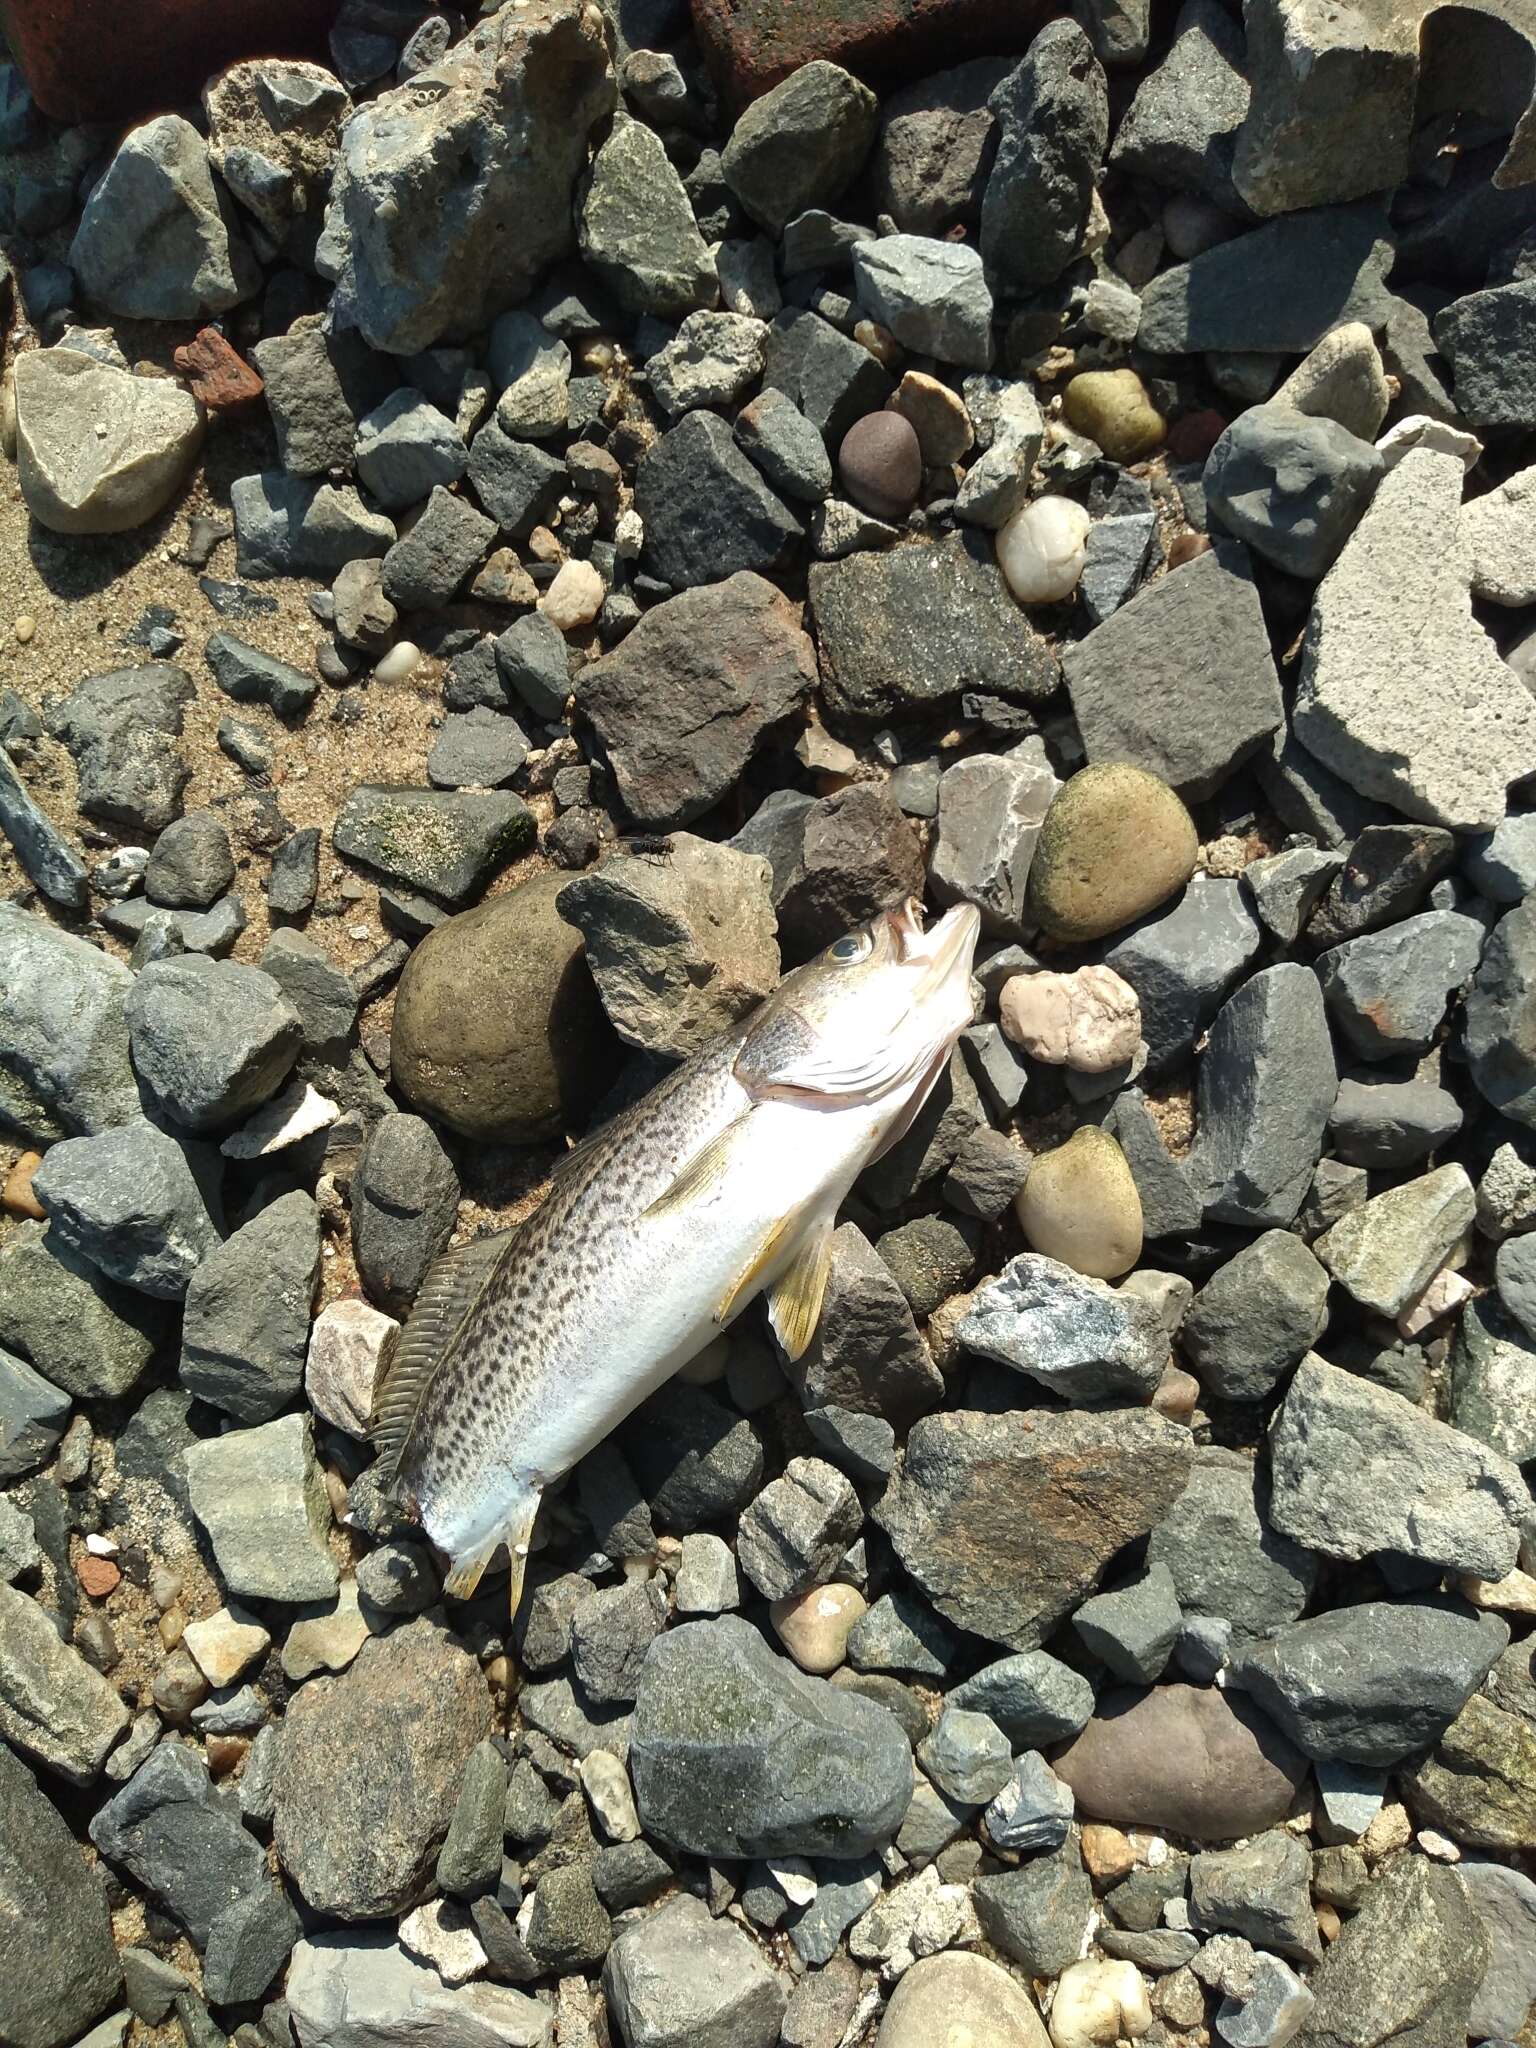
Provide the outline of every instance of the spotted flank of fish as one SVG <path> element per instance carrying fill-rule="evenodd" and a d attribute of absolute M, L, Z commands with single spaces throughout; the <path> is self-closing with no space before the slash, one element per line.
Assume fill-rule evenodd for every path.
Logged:
<path fill-rule="evenodd" d="M 644 1399 L 699 1352 L 759 1294 L 767 1294 L 771 1325 L 790 1360 L 809 1345 L 820 1313 L 836 1211 L 859 1173 L 911 1125 L 973 1013 L 969 980 L 979 921 L 970 907 L 953 908 L 925 934 L 919 906 L 911 902 L 846 936 L 790 975 L 752 1014 L 566 1157 L 542 1206 L 516 1230 L 480 1239 L 444 1257 L 429 1275 L 376 1398 L 372 1432 L 383 1470 L 451 1564 L 448 1592 L 467 1598 L 501 1544 L 510 1552 L 514 1611 L 540 1496 Z"/>

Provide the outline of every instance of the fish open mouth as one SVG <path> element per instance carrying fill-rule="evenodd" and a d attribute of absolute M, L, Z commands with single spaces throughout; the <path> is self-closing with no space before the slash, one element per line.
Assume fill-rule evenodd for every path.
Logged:
<path fill-rule="evenodd" d="M 912 896 L 886 915 L 898 944 L 902 963 L 922 964 L 927 970 L 922 974 L 917 993 L 918 1001 L 937 990 L 947 981 L 962 959 L 969 960 L 979 934 L 980 918 L 973 906 L 961 905 L 949 909 L 925 932 L 922 903 Z"/>

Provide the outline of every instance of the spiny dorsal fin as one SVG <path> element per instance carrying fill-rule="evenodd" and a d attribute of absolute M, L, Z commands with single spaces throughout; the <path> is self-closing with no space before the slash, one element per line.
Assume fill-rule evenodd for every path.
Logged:
<path fill-rule="evenodd" d="M 833 1225 L 830 1217 L 810 1230 L 790 1265 L 769 1290 L 769 1321 L 789 1362 L 797 1361 L 809 1346 L 818 1324 L 830 1268 L 830 1243 Z"/>
<path fill-rule="evenodd" d="M 733 1145 L 752 1112 L 750 1106 L 687 1160 L 672 1183 L 644 1212 L 645 1216 L 658 1217 L 674 1212 L 694 1197 L 701 1196 L 718 1184 L 727 1170 Z"/>
<path fill-rule="evenodd" d="M 444 1254 L 429 1271 L 388 1366 L 375 1389 L 369 1433 L 384 1476 L 393 1477 L 428 1385 L 515 1233 L 503 1232 L 482 1237 Z"/>

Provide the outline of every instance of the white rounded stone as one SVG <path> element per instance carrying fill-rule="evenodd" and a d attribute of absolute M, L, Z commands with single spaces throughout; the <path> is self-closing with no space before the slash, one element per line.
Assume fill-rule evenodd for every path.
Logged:
<path fill-rule="evenodd" d="M 1085 507 L 1073 500 L 1058 496 L 1043 496 L 1026 505 L 1000 528 L 996 537 L 996 557 L 1012 593 L 1022 605 L 1059 602 L 1074 593 L 1082 573 L 1091 518 Z"/>
<path fill-rule="evenodd" d="M 375 665 L 374 680 L 387 685 L 401 683 L 411 675 L 422 658 L 420 647 L 409 641 L 399 641 Z"/>
<path fill-rule="evenodd" d="M 1149 2031 L 1153 2021 L 1146 1987 L 1137 1968 L 1131 1962 L 1087 1960 L 1070 1965 L 1059 1978 L 1049 2020 L 1050 2038 L 1055 2048 L 1104 2048 L 1123 2039 L 1135 2039 Z"/>
<path fill-rule="evenodd" d="M 1092 964 L 1069 974 L 1046 971 L 1011 976 L 999 995 L 999 1014 L 1004 1034 L 1037 1060 L 1087 1073 L 1105 1073 L 1135 1057 L 1142 1031 L 1137 993 L 1112 968 Z"/>
<path fill-rule="evenodd" d="M 539 608 L 561 632 L 568 632 L 589 625 L 597 616 L 604 600 L 605 588 L 601 574 L 591 563 L 572 558 L 563 564 L 539 601 Z"/>
<path fill-rule="evenodd" d="M 835 1583 L 822 1585 L 775 1602 L 770 1609 L 773 1627 L 796 1663 L 809 1674 L 824 1675 L 837 1669 L 844 1660 L 849 1632 L 866 1610 L 864 1597 L 852 1586 Z"/>

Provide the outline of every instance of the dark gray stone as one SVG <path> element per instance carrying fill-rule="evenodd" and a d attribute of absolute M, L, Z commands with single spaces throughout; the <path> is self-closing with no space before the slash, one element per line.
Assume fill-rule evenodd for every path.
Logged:
<path fill-rule="evenodd" d="M 1097 179 L 1110 137 L 1106 79 L 1085 34 L 1075 23 L 1059 20 L 1037 33 L 1025 58 L 994 91 L 989 103 L 997 122 L 997 148 L 981 206 L 980 245 L 989 270 L 1004 289 L 1024 290 L 1056 280 L 1081 251 Z"/>
<path fill-rule="evenodd" d="M 110 1861 L 121 1866 L 186 1927 L 199 1951 L 207 1947 L 212 1930 L 233 1902 L 268 1882 L 264 1851 L 242 1824 L 238 1798 L 232 1789 L 213 1787 L 205 1763 L 196 1751 L 173 1741 L 159 1745 L 119 1793 L 97 1813 L 90 1825 L 91 1840 Z"/>
<path fill-rule="evenodd" d="M 644 562 L 656 575 L 676 589 L 717 582 L 744 570 L 765 571 L 783 566 L 802 535 L 801 521 L 738 448 L 727 422 L 705 410 L 689 413 L 646 452 L 636 469 L 635 504 L 645 523 Z"/>
<path fill-rule="evenodd" d="M 161 1333 L 160 1315 L 148 1299 L 107 1279 L 96 1266 L 57 1243 L 51 1230 L 35 1223 L 23 1223 L 8 1237 L 0 1254 L 0 1343 L 20 1352 L 47 1381 L 78 1399 L 114 1399 L 128 1391 L 148 1364 Z M 43 1399 L 33 1391 L 28 1402 Z"/>
<path fill-rule="evenodd" d="M 1272 1229 L 1245 1246 L 1204 1284 L 1181 1323 L 1177 1341 L 1207 1392 L 1229 1400 L 1260 1401 L 1313 1346 L 1325 1325 L 1329 1278 L 1323 1267 L 1297 1236 L 1286 1230 Z"/>
<path fill-rule="evenodd" d="M 317 679 L 221 630 L 209 638 L 204 655 L 222 692 L 237 702 L 263 702 L 285 719 L 299 719 L 308 708 L 321 687 Z"/>
<path fill-rule="evenodd" d="M 1432 322 L 1435 343 L 1452 366 L 1456 407 L 1468 425 L 1480 429 L 1527 429 L 1536 424 L 1536 279 L 1528 278 L 1465 295 L 1444 308 Z"/>
<path fill-rule="evenodd" d="M 279 459 L 284 470 L 293 476 L 318 477 L 331 472 L 351 473 L 357 426 L 324 330 L 318 319 L 304 318 L 288 332 L 255 343 L 251 355 L 264 384 L 266 400 L 276 434 Z"/>
<path fill-rule="evenodd" d="M 440 485 L 434 488 L 426 508 L 407 535 L 396 541 L 383 558 L 384 593 L 403 611 L 438 609 L 447 604 L 496 539 L 498 517 L 487 517 L 468 502 Z"/>
<path fill-rule="evenodd" d="M 1203 1215 L 1202 1200 L 1193 1185 L 1185 1160 L 1172 1155 L 1149 1103 L 1139 1087 L 1123 1089 L 1114 1101 L 1107 1127 L 1118 1142 L 1135 1183 L 1141 1206 L 1144 1237 L 1149 1239 L 1190 1234 L 1198 1229 Z"/>
<path fill-rule="evenodd" d="M 1339 1159 L 1375 1171 L 1399 1172 L 1420 1164 L 1432 1152 L 1450 1144 L 1462 1127 L 1464 1112 L 1454 1096 L 1431 1081 L 1417 1078 L 1401 1082 L 1347 1078 L 1341 1080 L 1328 1126 L 1332 1145 Z"/>
<path fill-rule="evenodd" d="M 652 1915 L 625 1928 L 615 1940 L 603 1968 L 601 1989 L 624 2039 L 636 2048 L 775 2048 L 786 2001 L 784 1986 L 747 1936 L 730 1921 L 713 1919 L 702 1901 L 681 1895 Z"/>
<path fill-rule="evenodd" d="M 1187 1487 L 1148 1538 L 1147 1562 L 1167 1567 L 1184 1615 L 1218 1618 L 1228 1623 L 1238 1645 L 1269 1634 L 1302 1613 L 1314 1585 L 1318 1563 L 1311 1553 L 1278 1532 L 1270 1522 L 1268 1479 L 1253 1461 L 1212 1447 L 1199 1454 Z"/>
<path fill-rule="evenodd" d="M 86 908 L 89 892 L 86 866 L 51 819 L 32 799 L 0 742 L 0 829 L 9 841 L 26 876 L 41 893 L 66 910 L 80 912 Z"/>
<path fill-rule="evenodd" d="M 469 458 L 462 434 L 451 418 L 415 390 L 401 386 L 357 424 L 356 461 L 360 482 L 387 511 L 400 511 L 420 503 L 438 486 L 451 486 L 464 474 Z"/>
<path fill-rule="evenodd" d="M 353 1184 L 351 1210 L 352 1240 L 358 1271 L 372 1299 L 397 1316 L 409 1308 L 434 1261 L 445 1250 L 456 1220 L 459 1191 L 458 1175 L 430 1125 L 415 1115 L 391 1114 L 380 1119 L 366 1145 Z"/>
<path fill-rule="evenodd" d="M 739 117 L 720 159 L 725 180 L 750 216 L 773 233 L 807 208 L 832 206 L 856 175 L 873 144 L 879 113 L 878 103 L 870 90 L 836 64 L 818 60 L 803 65 L 757 100 Z"/>
<path fill-rule="evenodd" d="M 348 794 L 335 821 L 332 837 L 337 852 L 456 908 L 475 899 L 497 871 L 532 843 L 535 822 L 523 800 L 509 792 L 449 792 L 403 786 L 361 785 Z"/>
<path fill-rule="evenodd" d="M 301 1020 L 305 1054 L 331 1068 L 345 1068 L 359 1005 L 350 980 L 321 945 L 304 933 L 283 929 L 272 933 L 262 953 L 261 967 L 277 984 Z"/>
<path fill-rule="evenodd" d="M 1485 935 L 1481 923 L 1456 911 L 1431 910 L 1332 948 L 1318 958 L 1316 969 L 1329 1010 L 1352 1049 L 1367 1061 L 1426 1051 L 1436 1035 L 1452 993 L 1471 978 L 1482 953 Z"/>
<path fill-rule="evenodd" d="M 1321 1961 L 1322 1946 L 1311 1898 L 1311 1859 L 1303 1841 L 1282 1829 L 1271 1829 L 1236 1849 L 1203 1851 L 1189 1864 L 1191 1924 L 1205 1931 L 1219 1930 L 1236 1934 L 1259 1946 L 1312 1964 Z"/>
<path fill-rule="evenodd" d="M 913 1786 L 910 1753 L 898 1723 L 879 1707 L 800 1673 L 772 1652 L 749 1623 L 727 1617 L 671 1629 L 654 1643 L 641 1674 L 630 1760 L 638 1807 L 648 1833 L 665 1843 L 697 1855 L 820 1855 L 839 1861 L 862 1855 L 895 1835 Z"/>
<path fill-rule="evenodd" d="M 623 1448 L 644 1491 L 657 1526 L 682 1534 L 739 1511 L 756 1492 L 762 1480 L 764 1454 L 760 1432 L 751 1420 L 740 1416 L 704 1390 L 676 1380 L 646 1401 L 624 1428 Z"/>
<path fill-rule="evenodd" d="M 1236 135 L 1249 106 L 1249 90 L 1244 71 L 1244 39 L 1240 26 L 1216 0 L 1187 0 L 1178 15 L 1173 42 L 1162 62 L 1141 79 L 1116 131 L 1110 162 L 1116 170 L 1152 181 L 1156 186 L 1196 194 L 1240 213 L 1231 176 Z"/>
<path fill-rule="evenodd" d="M 1465 1039 L 1469 1068 L 1480 1094 L 1505 1116 L 1526 1127 L 1536 1127 L 1536 894 L 1502 917 L 1489 939 L 1465 1002 Z"/>
<path fill-rule="evenodd" d="M 770 387 L 741 408 L 732 427 L 735 441 L 781 496 L 814 505 L 827 497 L 832 489 L 832 463 L 821 434 L 782 390 Z"/>
<path fill-rule="evenodd" d="M 115 1130 L 53 1144 L 33 1177 L 34 1192 L 48 1213 L 52 1240 L 116 1280 L 143 1293 L 170 1300 L 182 1299 L 200 1263 L 219 1246 L 217 1167 L 142 1119 Z"/>
<path fill-rule="evenodd" d="M 847 1641 L 848 1661 L 857 1672 L 899 1672 L 928 1677 L 941 1677 L 947 1672 L 956 1650 L 956 1637 L 941 1619 L 913 1593 L 899 1586 L 878 1598 L 854 1624 Z"/>
<path fill-rule="evenodd" d="M 1453 834 L 1441 828 L 1415 823 L 1376 823 L 1362 828 L 1349 848 L 1346 861 L 1331 880 L 1325 897 L 1307 923 L 1307 939 L 1317 947 L 1330 947 L 1398 921 L 1421 909 L 1433 883 L 1452 871 L 1458 846 Z"/>
<path fill-rule="evenodd" d="M 350 561 L 383 555 L 396 539 L 395 525 L 385 514 L 371 510 L 353 487 L 311 482 L 278 469 L 240 478 L 230 486 L 230 502 L 235 524 L 238 575 L 251 579 L 312 574 L 329 580 Z M 250 615 L 243 605 L 239 616 Z"/>
<path fill-rule="evenodd" d="M 985 1667 L 946 1695 L 950 1705 L 987 1714 L 1005 1733 L 1015 1750 L 1046 1747 L 1078 1733 L 1093 1713 L 1093 1690 L 1087 1678 L 1042 1650 L 1020 1652 Z"/>
<path fill-rule="evenodd" d="M 514 622 L 495 641 L 496 663 L 503 681 L 539 720 L 561 720 L 571 690 L 566 642 L 556 626 L 541 613 L 533 612 Z"/>
<path fill-rule="evenodd" d="M 526 759 L 530 747 L 527 738 L 515 720 L 501 712 L 480 708 L 448 716 L 427 754 L 427 775 L 435 787 L 454 789 L 465 787 L 494 788 L 507 784 Z"/>
<path fill-rule="evenodd" d="M 771 891 L 786 959 L 803 960 L 893 903 L 923 891 L 922 849 L 911 826 L 882 784 L 859 781 L 807 805 L 779 800 L 764 805 L 730 843 L 740 851 L 764 856 L 772 868 Z"/>
<path fill-rule="evenodd" d="M 199 1132 L 219 1129 L 243 1117 L 274 1093 L 292 1066 L 303 1035 L 300 1020 L 271 976 L 253 967 L 190 955 L 153 964 L 142 971 L 126 1005 L 135 1069 L 158 1105 L 182 1127 Z"/>
<path fill-rule="evenodd" d="M 633 1580 L 620 1586 L 589 1591 L 573 1608 L 570 1621 L 571 1650 L 575 1675 L 587 1698 L 600 1705 L 633 1703 L 646 1653 L 666 1622 L 665 1596 L 653 1581 Z"/>
<path fill-rule="evenodd" d="M 0 1484 L 22 1477 L 48 1460 L 68 1423 L 72 1403 L 67 1393 L 51 1385 L 24 1360 L 0 1348 Z"/>
<path fill-rule="evenodd" d="M 1012 1771 L 1009 1742 L 1001 1730 L 986 1714 L 946 1705 L 931 1733 L 918 1744 L 917 1758 L 925 1774 L 946 1799 L 972 1808 L 985 1804 L 1004 1788 Z"/>
<path fill-rule="evenodd" d="M 1205 1182 L 1207 1214 L 1217 1221 L 1263 1226 L 1289 1224 L 1305 1195 L 1320 1153 L 1338 1081 L 1321 991 L 1308 968 L 1284 962 L 1256 973 L 1227 1001 L 1212 1026 L 1200 1064 L 1196 1146 L 1191 1158 L 1191 1173 Z"/>
<path fill-rule="evenodd" d="M 1224 526 L 1274 566 L 1294 576 L 1314 580 L 1324 574 L 1356 526 L 1384 470 L 1384 460 L 1374 448 L 1331 419 L 1306 415 L 1278 403 L 1249 407 L 1226 429 L 1209 455 L 1202 475 L 1207 504 Z"/>
<path fill-rule="evenodd" d="M 68 2048 L 121 1993 L 123 1970 L 114 1941 L 102 1872 L 87 1863 L 68 1825 L 17 1756 L 0 1744 L 0 1916 L 7 1929 L 7 1966 L 0 1980 L 0 2035 L 15 2048 Z"/>
<path fill-rule="evenodd" d="M 1140 1003 L 1143 1036 L 1148 1046 L 1147 1071 L 1156 1078 L 1186 1057 L 1233 987 L 1262 949 L 1262 934 L 1237 881 L 1196 873 L 1171 907 L 1148 918 L 1112 943 L 1103 960 L 1135 989 Z"/>
<path fill-rule="evenodd" d="M 231 886 L 236 872 L 227 829 L 210 811 L 199 811 L 184 816 L 167 827 L 157 838 L 144 875 L 145 893 L 154 904 L 162 907 L 203 910 Z"/>
<path fill-rule="evenodd" d="M 1081 1957 L 1093 1909 L 1093 1890 L 1076 1839 L 1070 1836 L 1058 1850 L 1032 1858 L 1018 1868 L 979 1877 L 971 1890 L 975 1910 L 988 1940 L 1032 1977 L 1053 1979 Z"/>
<path fill-rule="evenodd" d="M 943 1400 L 943 1382 L 892 1274 L 856 1225 L 846 1222 L 835 1231 L 831 1242 L 829 1274 L 820 1320 L 808 1350 L 788 1368 L 807 1410 L 834 1405 L 850 1411 L 878 1416 L 900 1427 Z"/>
<path fill-rule="evenodd" d="M 882 408 L 894 388 L 890 376 L 870 352 L 819 315 L 809 311 L 785 309 L 771 325 L 763 374 L 763 386 L 783 391 L 823 437 L 829 451 L 835 451 L 855 420 Z"/>
<path fill-rule="evenodd" d="M 859 1532 L 864 1513 L 849 1479 L 820 1459 L 796 1457 L 742 1512 L 738 1528 L 737 1550 L 740 1566 L 765 1598 L 776 1602 L 831 1579 Z"/>
<path fill-rule="evenodd" d="M 295 1189 L 268 1205 L 201 1262 L 187 1290 L 179 1378 L 189 1391 L 247 1425 L 267 1421 L 290 1403 L 302 1385 L 311 1311 L 320 1270 L 320 1225 L 315 1203 L 305 1191 Z"/>
<path fill-rule="evenodd" d="M 902 232 L 939 236 L 955 226 L 976 227 L 995 148 L 995 119 L 988 98 L 1012 68 L 1007 59 L 984 57 L 907 85 L 884 100 L 880 130 L 870 163 L 870 182 L 876 206 L 892 217 Z"/>
<path fill-rule="evenodd" d="M 508 434 L 494 416 L 475 434 L 470 450 L 468 476 L 482 504 L 505 537 L 522 538 L 553 511 L 568 480 L 565 465 L 558 456 L 530 442 Z"/>
<path fill-rule="evenodd" d="M 161 662 L 92 676 L 79 684 L 50 712 L 49 729 L 73 755 L 78 775 L 78 806 L 87 816 L 147 833 L 158 832 L 180 815 L 190 768 L 172 741 L 182 733 L 184 714 L 196 691 L 190 677 L 182 669 Z"/>
<path fill-rule="evenodd" d="M 1084 1601 L 1072 1618 L 1072 1625 L 1085 1647 L 1123 1681 L 1150 1684 L 1162 1674 L 1180 1630 L 1181 1616 L 1172 1575 L 1165 1564 L 1151 1563 L 1137 1579 L 1110 1592 L 1097 1594 Z"/>

